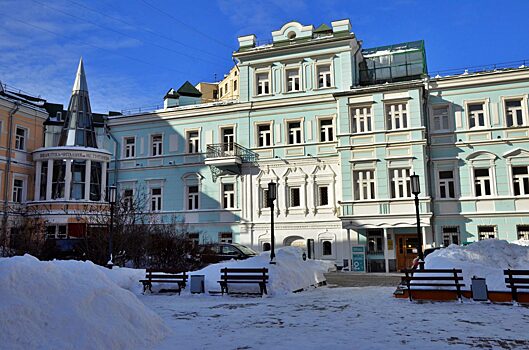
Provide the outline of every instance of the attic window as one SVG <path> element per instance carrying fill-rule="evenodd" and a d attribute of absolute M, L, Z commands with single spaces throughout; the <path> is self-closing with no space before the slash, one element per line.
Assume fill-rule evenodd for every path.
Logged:
<path fill-rule="evenodd" d="M 296 33 L 293 31 L 292 31 L 287 34 L 287 35 L 290 40 L 292 40 L 296 38 Z"/>

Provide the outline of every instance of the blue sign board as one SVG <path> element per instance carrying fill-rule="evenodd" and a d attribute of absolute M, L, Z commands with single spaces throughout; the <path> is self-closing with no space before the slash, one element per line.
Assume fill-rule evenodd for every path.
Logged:
<path fill-rule="evenodd" d="M 355 245 L 353 246 L 352 247 L 352 271 L 359 272 L 364 272 L 366 271 L 365 260 L 365 246 L 363 245 Z"/>

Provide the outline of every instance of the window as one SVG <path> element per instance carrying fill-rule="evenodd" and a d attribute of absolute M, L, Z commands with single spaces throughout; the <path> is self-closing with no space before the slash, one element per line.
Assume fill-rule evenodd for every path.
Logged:
<path fill-rule="evenodd" d="M 522 126 L 525 125 L 522 106 L 522 99 L 514 100 L 505 101 L 506 123 L 508 127 Z"/>
<path fill-rule="evenodd" d="M 224 90 L 226 94 L 227 94 L 229 90 L 228 89 L 228 83 L 225 83 Z"/>
<path fill-rule="evenodd" d="M 133 137 L 127 137 L 124 139 L 125 147 L 124 158 L 131 158 L 135 157 L 135 138 Z"/>
<path fill-rule="evenodd" d="M 513 191 L 515 196 L 524 195 L 529 195 L 529 175 L 528 166 L 512 166 L 513 186 Z"/>
<path fill-rule="evenodd" d="M 459 231 L 459 227 L 457 226 L 444 226 L 442 227 L 443 239 L 443 245 L 446 247 L 452 244 L 459 245 L 460 243 Z"/>
<path fill-rule="evenodd" d="M 329 142 L 334 141 L 333 119 L 320 119 L 320 142 Z"/>
<path fill-rule="evenodd" d="M 13 190 L 12 201 L 16 203 L 22 203 L 23 201 L 23 196 L 24 184 L 23 180 L 19 179 L 14 179 L 13 186 Z"/>
<path fill-rule="evenodd" d="M 219 242 L 222 243 L 232 243 L 233 241 L 232 235 L 233 236 L 231 232 L 222 232 L 220 233 L 219 234 Z"/>
<path fill-rule="evenodd" d="M 269 199 L 268 194 L 268 189 L 262 189 L 262 197 L 261 208 L 266 208 L 270 207 L 268 200 Z"/>
<path fill-rule="evenodd" d="M 322 255 L 324 256 L 328 256 L 332 255 L 332 242 L 327 240 L 322 242 Z"/>
<path fill-rule="evenodd" d="M 258 132 L 258 147 L 266 147 L 271 146 L 272 135 L 271 130 L 271 124 L 263 124 L 257 126 Z"/>
<path fill-rule="evenodd" d="M 221 98 L 223 95 L 223 89 L 224 88 L 220 87 L 220 94 Z"/>
<path fill-rule="evenodd" d="M 123 200 L 122 198 L 124 208 L 127 210 L 131 210 L 133 209 L 134 201 L 134 193 L 133 189 L 125 189 L 123 192 Z"/>
<path fill-rule="evenodd" d="M 318 88 L 327 88 L 332 86 L 331 73 L 331 68 L 330 64 L 326 65 L 318 65 L 317 68 Z"/>
<path fill-rule="evenodd" d="M 198 153 L 199 151 L 199 132 L 197 131 L 190 131 L 188 132 L 187 133 L 187 141 L 188 147 L 187 151 L 192 154 L 194 153 Z"/>
<path fill-rule="evenodd" d="M 286 71 L 287 87 L 287 91 L 290 92 L 294 92 L 299 91 L 301 90 L 300 81 L 300 72 L 299 68 L 294 68 L 296 69 L 287 69 Z"/>
<path fill-rule="evenodd" d="M 61 111 L 57 111 L 56 114 L 56 120 L 60 121 L 64 120 L 62 118 L 62 113 Z"/>
<path fill-rule="evenodd" d="M 492 179 L 490 175 L 490 168 L 485 168 L 479 169 L 474 169 L 474 173 L 475 195 L 476 197 L 483 196 L 490 196 L 492 193 Z"/>
<path fill-rule="evenodd" d="M 355 133 L 369 132 L 372 131 L 372 124 L 371 107 L 367 106 L 363 107 L 353 107 L 350 109 L 352 124 L 352 132 Z"/>
<path fill-rule="evenodd" d="M 25 151 L 26 149 L 26 139 L 27 131 L 25 128 L 17 127 L 16 130 L 15 145 L 15 149 L 18 150 Z"/>
<path fill-rule="evenodd" d="M 483 127 L 485 126 L 485 122 L 484 103 L 475 103 L 471 104 L 468 104 L 468 107 L 469 129 Z"/>
<path fill-rule="evenodd" d="M 62 160 L 53 160 L 52 181 L 52 199 L 64 198 L 65 182 L 66 161 Z"/>
<path fill-rule="evenodd" d="M 440 198 L 455 198 L 455 192 L 454 171 L 452 170 L 448 170 L 444 171 L 438 171 L 439 190 L 439 194 Z"/>
<path fill-rule="evenodd" d="M 301 124 L 298 120 L 298 122 L 289 122 L 287 123 L 288 133 L 288 144 L 298 144 L 302 143 L 301 128 Z"/>
<path fill-rule="evenodd" d="M 271 249 L 271 244 L 268 242 L 264 242 L 262 246 L 262 250 L 265 251 L 270 251 Z"/>
<path fill-rule="evenodd" d="M 407 108 L 407 103 L 398 103 L 396 104 L 392 104 L 386 105 L 386 109 L 387 129 L 392 130 L 403 129 L 408 127 Z"/>
<path fill-rule="evenodd" d="M 101 192 L 102 170 L 102 163 L 100 162 L 95 162 L 93 161 L 91 165 L 90 190 L 90 200 L 93 201 L 99 201 L 101 198 Z"/>
<path fill-rule="evenodd" d="M 234 128 L 232 127 L 221 128 L 221 130 L 223 147 L 223 151 L 226 152 L 233 152 L 234 148 L 234 143 L 235 139 Z"/>
<path fill-rule="evenodd" d="M 200 241 L 199 237 L 200 237 L 199 233 L 187 233 L 187 238 L 193 245 L 194 246 L 199 245 Z"/>
<path fill-rule="evenodd" d="M 290 187 L 289 190 L 289 207 L 297 207 L 301 206 L 301 202 L 300 195 L 301 190 L 300 187 Z"/>
<path fill-rule="evenodd" d="M 263 73 L 257 73 L 256 75 L 257 95 L 265 95 L 270 93 L 270 85 L 269 74 L 270 73 L 267 72 Z"/>
<path fill-rule="evenodd" d="M 66 239 L 68 238 L 67 231 L 67 225 L 51 225 L 46 227 L 46 235 L 47 239 Z"/>
<path fill-rule="evenodd" d="M 151 188 L 151 211 L 155 212 L 157 211 L 161 211 L 162 207 L 162 189 L 160 188 Z"/>
<path fill-rule="evenodd" d="M 496 230 L 496 226 L 478 226 L 478 238 L 479 240 L 492 239 L 496 239 L 497 237 Z"/>
<path fill-rule="evenodd" d="M 384 249 L 383 242 L 383 231 L 381 230 L 367 230 L 367 254 L 383 254 Z"/>
<path fill-rule="evenodd" d="M 70 198 L 72 199 L 79 200 L 84 199 L 85 186 L 86 164 L 85 160 L 73 160 L 71 166 L 72 180 L 71 187 L 71 191 Z"/>
<path fill-rule="evenodd" d="M 213 99 L 218 99 L 219 95 L 218 94 L 218 90 L 216 89 L 214 89 L 212 93 L 213 94 L 212 98 L 213 96 Z"/>
<path fill-rule="evenodd" d="M 318 186 L 318 206 L 325 206 L 329 205 L 329 197 L 328 193 L 329 187 L 325 185 L 323 186 Z"/>
<path fill-rule="evenodd" d="M 433 119 L 433 130 L 436 131 L 445 131 L 450 129 L 449 126 L 448 107 L 446 106 L 435 106 L 432 111 L 433 115 L 432 117 Z"/>
<path fill-rule="evenodd" d="M 48 165 L 48 161 L 43 161 L 42 164 L 40 178 L 40 191 L 39 198 L 34 198 L 37 200 L 45 200 L 46 198 L 46 194 L 48 185 L 47 181 Z"/>
<path fill-rule="evenodd" d="M 233 83 L 233 90 L 234 92 L 237 91 L 237 80 L 234 80 Z"/>
<path fill-rule="evenodd" d="M 391 185 L 391 194 L 392 198 L 406 198 L 411 197 L 411 190 L 410 169 L 406 168 L 402 168 L 398 169 L 390 169 L 392 187 Z"/>
<path fill-rule="evenodd" d="M 159 135 L 152 135 L 151 138 L 151 148 L 152 156 L 158 156 L 162 155 L 163 148 L 163 139 L 162 135 L 158 134 Z"/>
<path fill-rule="evenodd" d="M 353 172 L 354 197 L 355 200 L 375 199 L 375 185 L 374 170 L 358 170 Z"/>
<path fill-rule="evenodd" d="M 529 225 L 517 225 L 517 238 L 520 240 L 529 240 Z"/>
<path fill-rule="evenodd" d="M 234 208 L 236 207 L 235 202 L 235 195 L 234 184 L 223 184 L 223 208 L 230 209 L 230 208 Z"/>
<path fill-rule="evenodd" d="M 199 189 L 198 185 L 187 186 L 187 210 L 197 210 L 199 207 Z"/>

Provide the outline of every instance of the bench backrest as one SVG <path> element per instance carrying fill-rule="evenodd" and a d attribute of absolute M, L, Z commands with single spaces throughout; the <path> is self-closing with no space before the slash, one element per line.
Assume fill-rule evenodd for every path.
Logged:
<path fill-rule="evenodd" d="M 184 272 L 176 270 L 170 269 L 161 269 L 150 268 L 146 269 L 146 278 L 149 279 L 154 279 L 152 278 L 161 279 L 173 279 L 186 281 L 188 277 L 187 273 L 184 270 Z"/>
<path fill-rule="evenodd" d="M 401 270 L 406 274 L 402 278 L 408 285 L 413 286 L 441 286 L 438 282 L 442 282 L 442 286 L 452 286 L 457 288 L 465 285 L 460 282 L 464 278 L 459 274 L 463 274 L 461 269 L 427 269 L 419 270 L 421 269 L 413 270 L 409 269 L 407 270 Z M 418 283 L 410 283 L 412 282 L 420 282 Z M 429 274 L 426 277 L 425 274 Z"/>
<path fill-rule="evenodd" d="M 268 268 L 223 268 L 220 270 L 221 274 L 221 280 L 226 281 L 234 280 L 241 281 L 261 281 L 265 282 L 269 279 L 268 272 Z"/>
<path fill-rule="evenodd" d="M 508 270 L 504 270 L 505 280 L 507 287 L 526 287 L 522 289 L 529 289 L 529 270 L 516 270 L 506 269 Z"/>

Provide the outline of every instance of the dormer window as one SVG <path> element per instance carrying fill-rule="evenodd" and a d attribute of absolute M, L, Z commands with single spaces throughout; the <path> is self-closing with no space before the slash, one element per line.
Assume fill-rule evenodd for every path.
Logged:
<path fill-rule="evenodd" d="M 256 75 L 256 79 L 257 95 L 266 95 L 270 93 L 270 83 L 269 72 L 263 72 L 261 73 L 257 73 Z"/>

